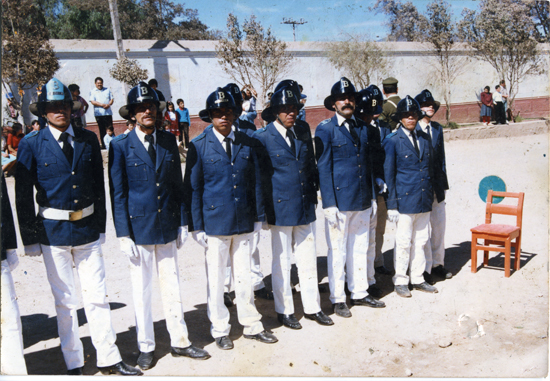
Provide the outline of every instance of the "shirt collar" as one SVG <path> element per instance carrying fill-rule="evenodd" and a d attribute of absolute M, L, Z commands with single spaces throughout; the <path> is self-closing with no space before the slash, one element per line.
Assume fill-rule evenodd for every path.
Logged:
<path fill-rule="evenodd" d="M 213 132 L 216 137 L 219 141 L 221 143 L 223 143 L 226 137 L 221 134 L 213 127 L 212 128 Z M 233 130 L 233 125 L 231 131 L 227 137 L 231 139 L 234 144 L 235 138 L 235 134 Z"/>
<path fill-rule="evenodd" d="M 430 127 L 430 122 L 425 122 L 424 119 L 420 119 L 418 123 L 424 132 L 427 132 L 429 127 Z"/>
<path fill-rule="evenodd" d="M 342 126 L 343 124 L 347 119 L 340 115 L 341 114 L 336 113 L 337 120 L 338 124 L 338 126 Z M 357 124 L 357 122 L 354 115 L 352 115 L 352 117 L 350 119 L 354 120 L 356 126 Z"/>
<path fill-rule="evenodd" d="M 146 134 L 142 131 L 138 125 L 136 125 L 134 129 L 136 130 L 136 134 L 141 142 L 145 144 L 146 142 L 145 138 Z M 157 141 L 156 134 L 156 128 L 155 128 L 152 134 L 154 138 L 154 143 L 156 146 Z"/>
<path fill-rule="evenodd" d="M 60 137 L 62 133 L 62 132 L 55 128 L 48 125 L 48 127 L 54 138 L 58 141 L 60 141 Z M 67 132 L 74 140 L 74 131 L 72 125 L 70 124 L 68 128 L 67 128 L 65 132 Z"/>
<path fill-rule="evenodd" d="M 273 123 L 278 132 L 281 134 L 284 139 L 286 139 L 287 133 L 287 128 L 285 127 L 277 121 L 274 121 Z M 296 135 L 296 134 L 294 130 L 294 126 L 293 126 L 289 128 L 294 134 L 295 137 Z"/>
<path fill-rule="evenodd" d="M 400 123 L 400 127 L 405 133 L 410 139 L 411 137 L 411 131 L 406 128 L 401 124 Z M 416 125 L 414 130 L 415 132 L 418 126 L 418 123 L 417 126 Z"/>

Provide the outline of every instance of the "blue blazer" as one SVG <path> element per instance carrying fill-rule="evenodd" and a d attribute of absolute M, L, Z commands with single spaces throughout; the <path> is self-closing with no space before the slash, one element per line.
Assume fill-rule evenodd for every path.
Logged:
<path fill-rule="evenodd" d="M 436 196 L 438 202 L 441 202 L 445 200 L 445 190 L 449 189 L 448 181 L 446 171 L 446 166 L 443 129 L 442 126 L 436 122 L 431 122 L 431 127 L 430 132 L 434 158 L 434 176 L 433 185 Z"/>
<path fill-rule="evenodd" d="M 360 144 L 356 144 L 352 136 L 345 126 L 338 126 L 336 116 L 319 123 L 315 133 L 315 144 L 321 194 L 323 208 L 335 206 L 341 211 L 361 211 L 370 207 L 373 195 L 372 180 L 372 174 L 373 152 L 369 147 L 367 127 L 364 122 L 357 120 L 355 131 L 360 138 Z M 377 173 L 374 177 L 383 177 L 383 173 Z"/>
<path fill-rule="evenodd" d="M 296 134 L 294 153 L 272 122 L 268 126 L 257 131 L 253 136 L 262 143 L 258 156 L 261 169 L 263 195 L 267 220 L 269 224 L 280 226 L 296 226 L 308 224 L 316 220 L 315 209 L 317 203 L 318 177 L 312 141 L 309 128 L 302 125 L 295 125 L 294 130 Z"/>
<path fill-rule="evenodd" d="M 214 134 L 213 128 L 209 127 L 191 142 L 187 156 L 185 176 L 185 187 L 191 209 L 190 231 L 204 231 L 209 235 L 222 235 L 227 236 L 252 232 L 254 228 L 254 222 L 265 220 L 263 203 L 260 184 L 259 168 L 256 156 L 259 142 L 244 133 L 236 131 L 232 151 L 232 158 L 229 159 L 224 148 Z"/>
<path fill-rule="evenodd" d="M 134 129 L 126 135 L 119 135 L 111 142 L 109 150 L 109 176 L 110 192 L 114 223 L 117 237 L 130 236 L 136 244 L 143 245 L 165 244 L 176 239 L 179 226 L 184 226 L 188 224 L 187 208 L 184 202 L 184 192 L 180 159 L 175 136 L 167 132 L 156 130 L 156 161 L 155 167 L 143 144 L 139 139 Z"/>
<path fill-rule="evenodd" d="M 11 249 L 17 248 L 17 244 L 15 228 L 13 217 L 12 210 L 7 189 L 6 182 L 2 171 L 1 177 L 2 187 L 2 201 L 1 218 L 1 260 L 7 259 L 6 250 Z"/>
<path fill-rule="evenodd" d="M 254 132 L 258 129 L 256 127 L 252 122 L 251 124 L 248 120 L 236 119 L 234 123 L 234 124 L 239 132 L 240 131 L 248 135 L 249 136 L 253 136 Z"/>
<path fill-rule="evenodd" d="M 388 196 L 386 203 L 388 209 L 396 209 L 403 214 L 413 214 L 430 212 L 433 201 L 433 190 L 432 186 L 433 164 L 432 148 L 428 137 L 417 123 L 416 130 L 420 151 L 419 155 L 401 126 L 393 133 L 387 136 L 383 143 L 386 155 L 384 164 L 385 178 L 388 189 Z"/>
<path fill-rule="evenodd" d="M 105 232 L 106 220 L 103 162 L 97 136 L 92 132 L 83 129 L 75 128 L 73 163 L 68 162 L 59 145 L 48 128 L 28 134 L 20 143 L 18 151 L 18 160 L 15 178 L 16 182 L 16 206 L 20 231 L 24 246 L 38 243 L 54 246 L 79 246 L 99 239 L 99 234 Z M 36 199 L 39 206 L 65 210 L 80 210 L 94 204 L 94 214 L 77 221 L 64 221 L 45 219 L 37 215 L 34 205 L 33 194 L 34 186 L 37 190 Z"/>
<path fill-rule="evenodd" d="M 391 128 L 390 124 L 384 121 L 380 120 L 375 120 L 375 122 L 379 127 L 379 131 L 381 139 L 382 142 L 390 133 L 391 135 Z"/>

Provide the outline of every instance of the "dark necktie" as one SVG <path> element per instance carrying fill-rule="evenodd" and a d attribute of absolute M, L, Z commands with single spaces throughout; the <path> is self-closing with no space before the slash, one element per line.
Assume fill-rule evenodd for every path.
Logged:
<path fill-rule="evenodd" d="M 350 120 L 346 120 L 347 125 L 349 129 L 349 131 L 354 141 L 357 146 L 360 142 L 359 136 L 357 134 L 354 128 L 355 126 L 355 121 L 352 119 L 348 119 Z"/>
<path fill-rule="evenodd" d="M 68 139 L 70 135 L 66 132 L 63 132 L 60 137 L 60 139 L 63 143 L 63 145 L 62 150 L 69 163 L 72 165 L 73 161 L 73 155 L 74 151 Z"/>
<path fill-rule="evenodd" d="M 419 153 L 420 155 L 419 147 L 417 141 L 416 133 L 415 131 L 411 131 L 411 135 L 413 142 L 414 147 L 418 155 Z"/>
<path fill-rule="evenodd" d="M 156 154 L 154 146 L 154 136 L 152 135 L 145 135 L 145 140 L 149 143 L 148 152 L 149 155 L 152 161 L 154 166 L 156 166 Z"/>
<path fill-rule="evenodd" d="M 232 139 L 227 137 L 225 138 L 224 139 L 226 147 L 226 152 L 230 161 L 231 161 L 232 157 L 232 153 L 231 146 Z"/>
<path fill-rule="evenodd" d="M 290 142 L 290 147 L 293 153 L 296 154 L 295 141 L 295 137 L 294 132 L 287 128 L 286 135 Z"/>
<path fill-rule="evenodd" d="M 430 141 L 432 137 L 431 134 L 431 127 L 429 123 L 427 126 L 427 133 L 430 138 Z"/>

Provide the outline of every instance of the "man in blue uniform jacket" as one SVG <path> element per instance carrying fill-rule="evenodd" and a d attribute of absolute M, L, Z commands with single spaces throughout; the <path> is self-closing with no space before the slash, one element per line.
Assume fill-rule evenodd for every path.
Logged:
<path fill-rule="evenodd" d="M 275 343 L 278 339 L 263 327 L 260 315 L 255 307 L 251 271 L 252 244 L 254 239 L 253 232 L 261 230 L 261 222 L 265 219 L 257 159 L 258 141 L 239 131 L 234 131 L 232 125 L 238 113 L 232 95 L 220 87 L 208 96 L 205 109 L 198 114 L 204 121 L 212 122 L 213 128 L 208 128 L 191 142 L 186 165 L 185 182 L 186 192 L 190 197 L 193 236 L 205 249 L 208 295 L 207 303 L 208 315 L 211 322 L 211 333 L 220 349 L 227 350 L 234 348 L 229 335 L 230 329 L 228 308 L 224 304 L 224 287 L 228 258 L 230 258 L 235 286 L 238 320 L 244 326 L 243 333 L 245 338 L 257 340 L 264 343 Z"/>
<path fill-rule="evenodd" d="M 351 296 L 351 304 L 378 308 L 386 306 L 383 302 L 375 300 L 367 291 L 368 286 L 367 275 L 367 252 L 369 244 L 369 222 L 372 211 L 373 188 L 372 179 L 383 179 L 383 173 L 375 173 L 381 169 L 371 167 L 373 151 L 369 150 L 367 128 L 363 121 L 356 119 L 354 115 L 357 93 L 352 83 L 343 76 L 331 89 L 331 95 L 324 100 L 325 107 L 336 112 L 335 116 L 320 123 L 315 131 L 315 142 L 322 202 L 325 216 L 325 230 L 329 249 L 327 258 L 330 293 L 330 299 L 336 314 L 343 317 L 351 317 L 351 313 L 346 303 L 345 285 L 346 279 Z"/>
<path fill-rule="evenodd" d="M 163 108 L 155 91 L 143 81 L 128 92 L 127 104 L 120 109 L 120 115 L 126 119 L 136 118 L 136 128 L 128 134 L 119 136 L 112 141 L 109 152 L 109 170 L 111 198 L 115 228 L 123 252 L 128 258 L 132 283 L 138 345 L 140 353 L 137 363 L 143 371 L 154 366 L 155 339 L 151 306 L 152 292 L 153 263 L 156 263 L 165 315 L 171 342 L 171 352 L 173 356 L 185 356 L 197 359 L 206 359 L 210 357 L 206 351 L 191 345 L 184 319 L 180 286 L 177 253 L 187 238 L 188 230 L 188 212 L 184 201 L 182 173 L 176 139 L 172 134 L 155 129 L 157 111 Z"/>
<path fill-rule="evenodd" d="M 19 262 L 16 250 L 17 246 L 16 233 L 11 206 L 3 172 L 1 175 L 1 199 L 2 204 L 1 211 L 1 295 L 0 299 L 1 303 L 1 307 L 0 311 L 2 324 L 1 328 L 2 332 L 0 355 L 1 374 L 10 375 L 27 375 L 27 370 L 23 352 L 24 348 L 23 344 L 22 327 L 13 278 L 11 272 L 15 270 Z"/>
<path fill-rule="evenodd" d="M 434 173 L 433 185 L 434 191 L 434 200 L 430 217 L 430 236 L 426 249 L 426 272 L 425 277 L 430 285 L 434 282 L 431 275 L 434 274 L 443 279 L 451 279 L 452 273 L 444 268 L 445 249 L 444 240 L 446 221 L 445 204 L 446 206 L 445 197 L 446 192 L 449 188 L 446 171 L 443 129 L 440 124 L 431 120 L 439 108 L 439 102 L 436 102 L 429 90 L 424 90 L 419 94 L 415 98 L 419 103 L 424 116 L 419 122 L 420 127 L 430 138 L 433 147 L 434 165 L 438 169 Z"/>
<path fill-rule="evenodd" d="M 425 281 L 423 275 L 425 268 L 425 247 L 429 238 L 428 229 L 429 218 L 433 200 L 433 193 L 432 180 L 434 170 L 432 150 L 429 137 L 423 133 L 417 122 L 422 115 L 418 102 L 408 95 L 398 103 L 394 119 L 398 123 L 396 131 L 386 137 L 382 144 L 386 154 L 384 168 L 388 191 L 387 207 L 389 221 L 396 223 L 395 274 L 393 278 L 396 293 L 402 297 L 411 297 L 408 286 L 410 281 L 414 289 L 435 294 L 437 289 Z M 410 277 L 406 274 L 410 266 Z"/>
<path fill-rule="evenodd" d="M 270 300 L 273 300 L 273 292 L 267 289 L 263 281 L 264 276 L 261 271 L 260 264 L 260 256 L 258 246 L 260 235 L 260 231 L 255 231 L 252 250 L 252 264 L 251 273 L 255 296 Z M 252 137 L 257 127 L 252 123 L 244 119 L 236 118 L 232 127 L 233 130 L 242 132 Z M 242 106 L 243 100 L 241 91 L 237 84 L 233 83 L 228 83 L 223 89 L 232 95 L 238 110 L 242 110 Z M 231 288 L 231 267 L 229 262 L 226 273 L 224 300 L 227 307 L 231 307 L 233 304 L 231 297 L 228 295 Z"/>
<path fill-rule="evenodd" d="M 322 325 L 333 325 L 332 320 L 322 312 L 318 287 L 315 223 L 315 209 L 317 202 L 317 171 L 309 127 L 299 126 L 295 124 L 299 109 L 303 106 L 299 99 L 299 94 L 291 87 L 282 87 L 272 95 L 270 107 L 266 108 L 262 114 L 270 113 L 277 119 L 253 135 L 263 146 L 259 151 L 262 179 L 262 185 L 266 214 L 271 233 L 272 243 L 272 280 L 276 311 L 280 322 L 291 329 L 300 329 L 301 325 L 294 314 L 294 306 L 290 276 L 291 272 L 291 257 L 294 252 L 300 280 L 301 296 L 305 317 Z"/>
<path fill-rule="evenodd" d="M 116 335 L 112 326 L 110 310 L 106 295 L 104 262 L 100 242 L 104 243 L 106 219 L 103 163 L 97 136 L 89 131 L 73 127 L 70 123 L 71 109 L 78 110 L 81 104 L 73 102 L 71 93 L 58 79 L 53 78 L 43 88 L 37 102 L 29 107 L 32 113 L 38 116 L 46 116 L 49 125 L 45 128 L 27 135 L 20 143 L 16 176 L 16 204 L 20 231 L 26 255 L 37 256 L 44 254 L 44 261 L 55 302 L 61 347 L 69 374 L 74 375 L 82 374 L 84 363 L 83 347 L 79 337 L 79 329 L 77 313 L 78 303 L 73 270 L 76 266 L 82 289 L 84 308 L 89 325 L 92 341 L 97 352 L 97 364 L 103 374 L 139 375 L 140 371 L 123 363 L 115 343 Z M 38 215 L 34 207 L 33 193 L 35 186 L 37 191 Z"/>

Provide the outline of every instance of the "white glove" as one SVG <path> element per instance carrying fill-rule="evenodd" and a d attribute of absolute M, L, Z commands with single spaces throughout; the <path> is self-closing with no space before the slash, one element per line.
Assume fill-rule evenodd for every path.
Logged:
<path fill-rule="evenodd" d="M 335 227 L 337 224 L 337 216 L 338 208 L 334 206 L 323 209 L 325 217 L 329 225 Z"/>
<path fill-rule="evenodd" d="M 372 215 L 371 213 L 372 216 L 376 216 L 377 210 L 377 201 L 374 199 L 372 199 L 371 202 L 371 206 L 372 212 L 371 211 Z"/>
<path fill-rule="evenodd" d="M 105 233 L 100 233 L 100 235 L 99 240 L 101 245 L 105 244 L 106 238 Z"/>
<path fill-rule="evenodd" d="M 260 222 L 255 222 L 254 225 L 254 232 L 259 232 L 262 228 L 262 224 L 264 223 Z"/>
<path fill-rule="evenodd" d="M 139 257 L 139 253 L 137 248 L 133 240 L 129 237 L 119 237 L 120 247 L 120 249 L 128 258 L 133 259 L 138 259 Z"/>
<path fill-rule="evenodd" d="M 178 228 L 178 235 L 176 241 L 177 250 L 178 249 L 180 249 L 183 245 L 188 237 L 188 226 L 182 226 Z"/>
<path fill-rule="evenodd" d="M 397 223 L 399 219 L 399 212 L 395 209 L 391 209 L 387 211 L 387 219 L 391 222 Z"/>
<path fill-rule="evenodd" d="M 10 270 L 10 271 L 14 271 L 17 266 L 18 266 L 19 262 L 19 260 L 17 254 L 16 249 L 8 249 L 7 251 L 6 249 L 7 260 Z"/>
<path fill-rule="evenodd" d="M 387 191 L 387 186 L 383 180 L 379 178 L 376 178 L 375 181 L 379 189 L 380 189 L 378 193 L 381 194 L 382 194 Z"/>
<path fill-rule="evenodd" d="M 193 232 L 193 237 L 198 244 L 205 248 L 209 247 L 208 246 L 207 241 L 207 237 L 204 231 L 196 231 L 198 232 Z"/>
<path fill-rule="evenodd" d="M 25 247 L 24 245 L 25 255 L 33 257 L 36 256 L 40 256 L 42 253 L 40 244 L 36 243 L 38 244 L 27 245 Z"/>

